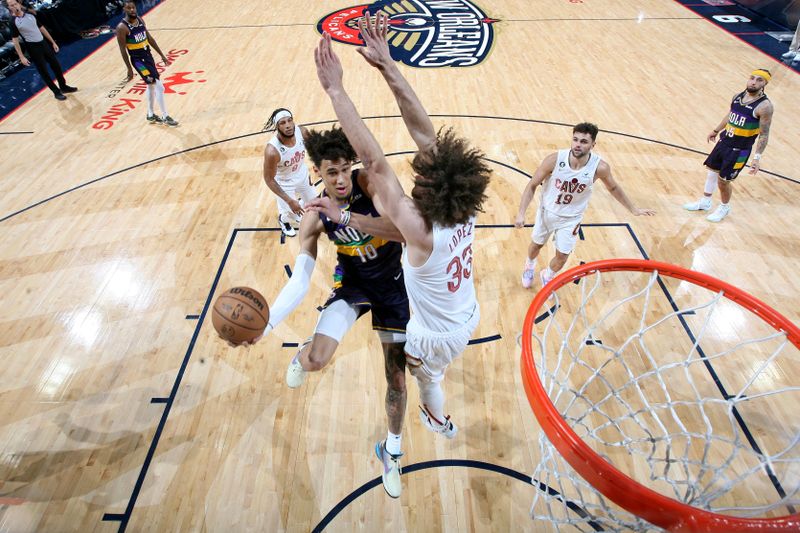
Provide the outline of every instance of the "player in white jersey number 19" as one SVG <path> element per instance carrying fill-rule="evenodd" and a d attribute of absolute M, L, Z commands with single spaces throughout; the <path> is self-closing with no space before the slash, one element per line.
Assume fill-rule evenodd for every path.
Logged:
<path fill-rule="evenodd" d="M 538 209 L 521 281 L 524 288 L 529 288 L 533 283 L 536 257 L 550 236 L 554 234 L 555 254 L 548 266 L 540 274 L 542 285 L 548 283 L 565 264 L 577 241 L 581 222 L 589 202 L 595 180 L 601 180 L 613 197 L 635 215 L 655 215 L 655 210 L 635 207 L 612 175 L 610 165 L 591 151 L 595 144 L 598 128 L 592 123 L 580 123 L 573 127 L 571 148 L 548 155 L 542 162 L 523 192 L 519 210 L 515 223 L 516 228 L 523 228 L 526 211 L 534 196 L 535 190 L 541 184 L 543 188 L 541 201 Z"/>

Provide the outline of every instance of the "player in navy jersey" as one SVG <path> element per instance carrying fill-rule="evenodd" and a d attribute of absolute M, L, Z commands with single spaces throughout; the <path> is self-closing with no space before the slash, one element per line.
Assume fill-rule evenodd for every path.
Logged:
<path fill-rule="evenodd" d="M 732 195 L 732 183 L 749 159 L 754 144 L 756 144 L 750 175 L 758 172 L 762 155 L 768 143 L 770 127 L 774 109 L 764 90 L 771 77 L 770 72 L 765 69 L 757 69 L 751 73 L 745 90 L 733 97 L 729 112 L 707 138 L 708 142 L 713 142 L 719 133 L 719 140 L 703 164 L 709 169 L 703 196 L 699 201 L 685 204 L 684 208 L 690 211 L 705 211 L 711 209 L 711 197 L 716 187 L 720 189 L 721 203 L 714 212 L 706 218 L 712 222 L 720 222 L 730 211 L 729 201 Z"/>
<path fill-rule="evenodd" d="M 306 149 L 314 165 L 314 170 L 324 182 L 324 193 L 306 204 L 306 215 L 301 219 L 299 232 L 300 248 L 291 277 L 271 306 L 267 333 L 280 323 L 301 302 L 307 291 L 316 260 L 318 240 L 323 233 L 336 245 L 338 262 L 334 274 L 333 289 L 321 312 L 313 335 L 301 348 L 288 366 L 286 380 L 290 388 L 299 387 L 305 379 L 306 373 L 321 370 L 332 358 L 343 337 L 359 317 L 371 310 L 373 330 L 377 331 L 383 347 L 387 388 L 385 402 L 389 426 L 386 442 L 387 451 L 397 458 L 401 455 L 401 431 L 406 406 L 405 361 L 404 349 L 406 328 L 410 315 L 400 258 L 402 254 L 402 236 L 388 218 L 378 216 L 382 208 L 374 194 L 373 186 L 366 178 L 368 173 L 351 169 L 357 155 L 340 128 L 334 128 L 324 132 L 310 130 L 305 140 Z M 399 464 L 384 479 L 384 487 L 390 496 L 397 498 L 401 492 Z"/>
<path fill-rule="evenodd" d="M 117 40 L 123 60 L 127 68 L 127 81 L 133 79 L 133 68 L 135 68 L 146 85 L 146 97 L 148 109 L 147 116 L 148 123 L 165 124 L 169 126 L 177 126 L 178 122 L 168 115 L 164 98 L 165 89 L 150 51 L 151 46 L 158 52 L 165 65 L 169 65 L 170 61 L 161 50 L 153 37 L 147 29 L 143 20 L 138 16 L 135 1 L 124 1 L 123 9 L 126 15 L 116 28 Z M 162 112 L 162 116 L 157 116 L 154 111 L 154 102 L 157 98 Z"/>

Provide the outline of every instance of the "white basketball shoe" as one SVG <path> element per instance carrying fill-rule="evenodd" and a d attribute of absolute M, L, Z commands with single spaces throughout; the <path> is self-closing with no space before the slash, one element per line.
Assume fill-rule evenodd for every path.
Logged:
<path fill-rule="evenodd" d="M 710 197 L 705 197 L 705 196 L 699 200 L 695 202 L 687 203 L 683 205 L 684 209 L 691 211 L 706 211 L 710 209 L 712 204 Z"/>
<path fill-rule="evenodd" d="M 279 225 L 282 232 L 286 237 L 293 237 L 297 235 L 297 230 L 292 226 L 290 222 L 284 219 L 282 215 L 279 215 Z"/>
<path fill-rule="evenodd" d="M 382 480 L 385 491 L 391 498 L 399 498 L 402 491 L 400 459 L 402 453 L 395 455 L 386 451 L 385 446 L 385 441 L 379 441 L 375 446 L 375 452 L 382 464 Z"/>
<path fill-rule="evenodd" d="M 718 223 L 727 216 L 731 210 L 730 205 L 724 204 L 720 204 L 715 211 L 706 217 L 707 221 Z"/>
<path fill-rule="evenodd" d="M 299 388 L 304 382 L 306 373 L 296 356 L 291 361 L 287 369 L 286 376 L 286 383 L 289 388 Z"/>
<path fill-rule="evenodd" d="M 289 388 L 295 388 L 300 387 L 303 383 L 307 373 L 302 367 L 301 363 L 299 361 L 299 357 L 301 352 L 305 346 L 312 342 L 313 338 L 313 334 L 301 344 L 296 354 L 288 366 L 286 374 L 286 383 Z"/>
<path fill-rule="evenodd" d="M 527 260 L 521 278 L 521 283 L 524 289 L 530 288 L 533 282 L 535 273 L 535 263 Z"/>

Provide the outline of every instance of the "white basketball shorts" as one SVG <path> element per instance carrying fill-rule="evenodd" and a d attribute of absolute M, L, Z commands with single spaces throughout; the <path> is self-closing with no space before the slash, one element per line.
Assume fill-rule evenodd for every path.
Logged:
<path fill-rule="evenodd" d="M 537 211 L 537 215 L 531 237 L 532 241 L 539 245 L 544 245 L 550 236 L 554 234 L 554 241 L 556 249 L 563 254 L 570 254 L 573 250 L 576 244 L 578 237 L 578 233 L 583 215 L 571 216 L 561 216 L 550 212 L 545 209 L 541 208 Z"/>
<path fill-rule="evenodd" d="M 472 315 L 462 327 L 457 330 L 443 333 L 431 331 L 421 326 L 417 317 L 413 314 L 407 325 L 405 351 L 407 355 L 407 363 L 411 366 L 418 366 L 421 362 L 421 368 L 431 381 L 440 382 L 444 377 L 446 369 L 453 360 L 461 355 L 467 346 L 471 336 L 478 324 L 480 317 L 479 307 L 477 302 Z"/>

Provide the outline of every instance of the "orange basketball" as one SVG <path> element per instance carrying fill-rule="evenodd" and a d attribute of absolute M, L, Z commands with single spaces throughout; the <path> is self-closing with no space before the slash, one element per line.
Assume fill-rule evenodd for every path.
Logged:
<path fill-rule="evenodd" d="M 265 298 L 257 291 L 248 287 L 235 287 L 228 290 L 217 298 L 214 304 L 212 314 L 212 322 L 215 329 L 222 338 L 235 344 L 251 341 L 263 333 L 269 319 L 269 308 Z"/>

